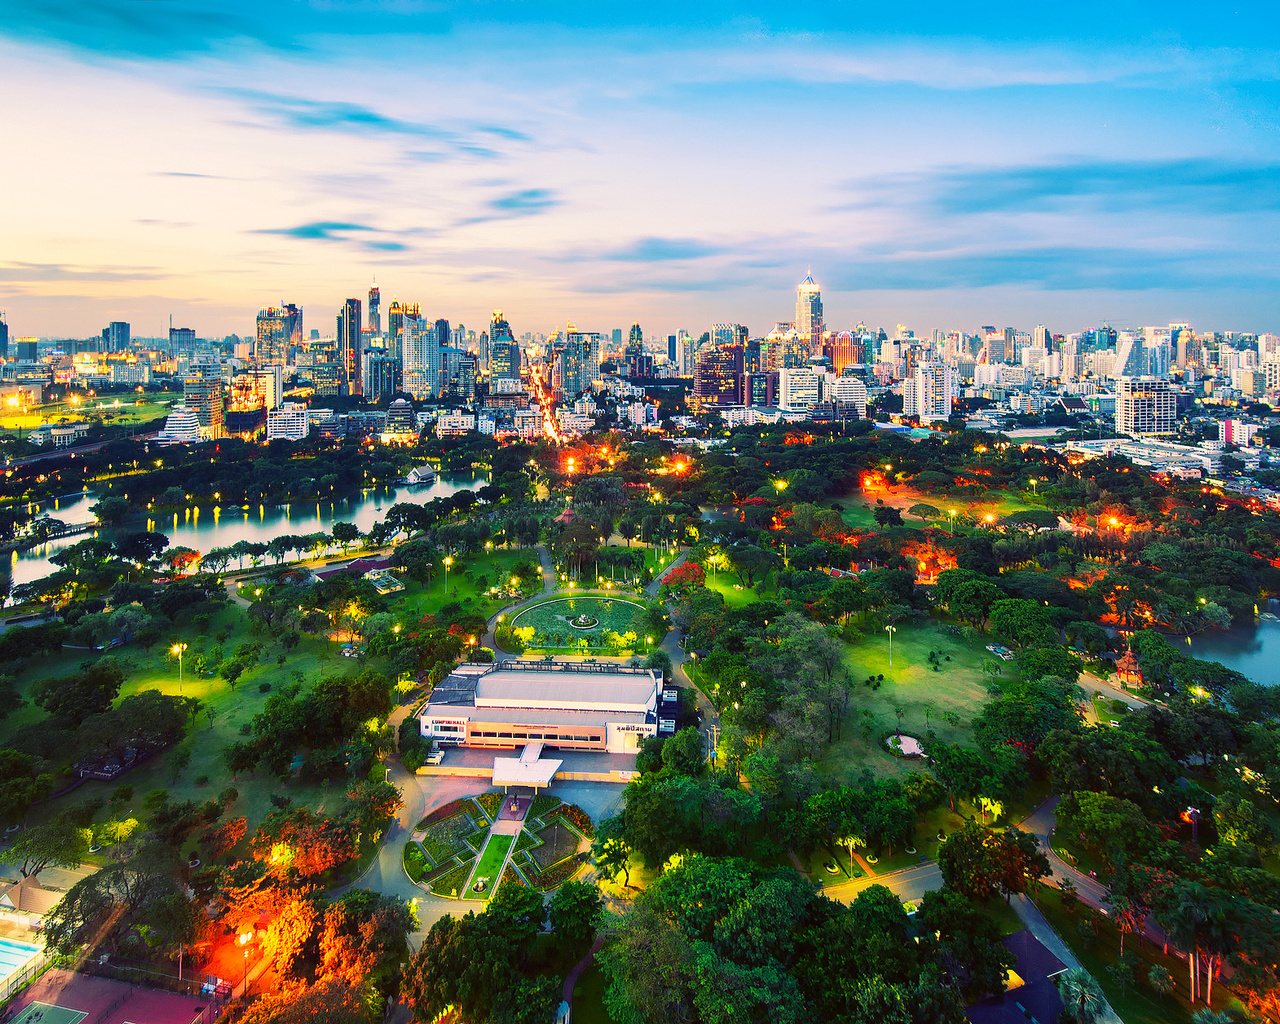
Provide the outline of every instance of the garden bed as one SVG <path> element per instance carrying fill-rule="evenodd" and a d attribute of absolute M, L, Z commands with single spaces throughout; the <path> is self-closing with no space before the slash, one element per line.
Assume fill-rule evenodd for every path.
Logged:
<path fill-rule="evenodd" d="M 529 851 L 529 855 L 539 869 L 543 871 L 560 861 L 577 853 L 581 840 L 579 835 L 572 829 L 559 822 L 554 822 L 538 832 L 537 837 L 543 844 L 535 847 Z"/>
<path fill-rule="evenodd" d="M 460 813 L 450 818 L 437 822 L 429 827 L 421 840 L 422 847 L 435 864 L 441 864 L 466 848 L 466 838 L 475 827 L 467 815 Z"/>
<path fill-rule="evenodd" d="M 416 883 L 420 882 L 428 867 L 428 863 L 423 849 L 417 842 L 409 841 L 404 846 L 402 853 L 402 862 L 405 870 L 410 880 Z"/>
<path fill-rule="evenodd" d="M 549 823 L 561 816 L 584 837 L 590 840 L 595 838 L 595 824 L 589 814 L 576 805 L 564 803 L 558 806 L 548 815 Z"/>
<path fill-rule="evenodd" d="M 435 823 L 443 821 L 460 813 L 464 813 L 468 810 L 467 805 L 472 802 L 470 798 L 460 798 L 450 802 L 426 815 L 417 823 L 416 830 L 425 830 Z"/>
<path fill-rule="evenodd" d="M 470 859 L 438 877 L 431 884 L 431 891 L 437 895 L 449 897 L 460 895 L 470 876 L 474 865 L 474 859 Z"/>
<path fill-rule="evenodd" d="M 576 856 L 559 861 L 545 870 L 541 870 L 537 864 L 531 859 L 521 867 L 532 886 L 543 893 L 557 888 L 578 873 L 584 865 Z"/>
<path fill-rule="evenodd" d="M 480 795 L 473 799 L 477 803 L 491 821 L 496 820 L 502 805 L 503 795 L 495 790 Z"/>
<path fill-rule="evenodd" d="M 514 852 L 518 853 L 535 846 L 539 844 L 539 839 L 531 832 L 527 829 L 522 829 L 517 838 L 514 849 Z"/>
<path fill-rule="evenodd" d="M 496 890 L 495 878 L 502 868 L 513 843 L 513 837 L 506 835 L 494 835 L 486 846 L 477 866 L 471 883 L 468 887 L 468 896 L 473 895 L 475 882 L 486 878 L 489 884 L 485 891 L 486 897 Z"/>
<path fill-rule="evenodd" d="M 528 817 L 532 819 L 539 819 L 563 802 L 559 798 L 545 793 L 539 793 L 533 798 L 528 811 Z"/>
<path fill-rule="evenodd" d="M 486 839 L 489 834 L 489 827 L 485 826 L 472 832 L 464 837 L 464 841 L 477 855 L 483 847 Z"/>

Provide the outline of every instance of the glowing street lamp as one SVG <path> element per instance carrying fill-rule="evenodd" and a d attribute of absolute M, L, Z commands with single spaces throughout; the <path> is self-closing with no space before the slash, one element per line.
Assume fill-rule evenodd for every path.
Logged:
<path fill-rule="evenodd" d="M 447 595 L 447 576 L 449 567 L 453 564 L 453 560 L 451 556 L 447 556 L 443 559 L 444 573 L 444 588 Z"/>
<path fill-rule="evenodd" d="M 956 509 L 949 509 L 948 512 L 950 519 L 951 525 L 950 532 L 953 537 L 954 535 L 954 524 L 956 513 Z"/>
<path fill-rule="evenodd" d="M 1032 476 L 1029 480 L 1033 491 L 1033 495 L 1038 495 L 1037 489 L 1038 479 Z"/>
<path fill-rule="evenodd" d="M 171 649 L 173 654 L 177 656 L 179 663 L 180 676 L 179 681 L 180 691 L 183 684 L 183 668 L 182 664 L 183 654 L 188 646 L 186 643 L 177 643 Z"/>
<path fill-rule="evenodd" d="M 773 481 L 773 485 L 780 495 L 788 486 L 788 481 L 784 479 L 778 479 Z"/>
<path fill-rule="evenodd" d="M 896 627 L 891 624 L 886 626 L 885 629 L 889 636 L 889 668 L 892 672 L 893 636 L 896 631 Z"/>

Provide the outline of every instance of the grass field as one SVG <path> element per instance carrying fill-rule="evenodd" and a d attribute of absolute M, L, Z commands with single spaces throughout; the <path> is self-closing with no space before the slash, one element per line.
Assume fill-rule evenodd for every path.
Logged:
<path fill-rule="evenodd" d="M 487 616 L 517 599 L 508 596 L 505 590 L 496 596 L 487 593 L 490 587 L 510 584 L 512 569 L 520 562 L 529 563 L 537 567 L 538 559 L 535 550 L 518 551 L 493 551 L 454 562 L 448 573 L 446 592 L 444 574 L 436 574 L 429 586 L 406 579 L 404 591 L 396 595 L 391 602 L 390 611 L 407 623 L 419 620 L 428 613 L 438 613 L 446 604 L 457 602 L 466 610 Z M 542 586 L 540 574 L 526 580 L 522 595 L 527 596 L 539 593 Z"/>
<path fill-rule="evenodd" d="M 971 721 L 988 698 L 981 664 L 992 657 L 980 644 L 969 644 L 937 622 L 927 620 L 918 624 L 900 623 L 893 637 L 893 665 L 890 669 L 888 636 L 882 633 L 868 634 L 849 647 L 846 663 L 855 685 L 840 738 L 827 749 L 818 766 L 820 771 L 841 781 L 851 781 L 864 766 L 878 773 L 903 775 L 922 766 L 918 759 L 895 757 L 883 746 L 882 737 L 898 728 L 897 709 L 902 708 L 901 731 L 921 738 L 930 729 L 944 742 L 971 742 Z M 931 649 L 952 657 L 950 662 L 942 660 L 940 672 L 934 672 L 927 659 Z M 884 674 L 879 690 L 863 685 L 868 676 Z M 956 717 L 958 725 L 945 719 L 948 714 Z M 1014 670 L 1001 662 L 1004 674 Z"/>
<path fill-rule="evenodd" d="M 727 607 L 733 609 L 741 608 L 759 600 L 759 596 L 750 588 L 744 586 L 732 570 L 720 570 L 716 572 L 714 581 L 708 576 L 706 583 L 707 589 L 717 592 L 723 596 Z"/>
<path fill-rule="evenodd" d="M 477 863 L 475 872 L 469 884 L 469 888 L 482 878 L 488 881 L 488 893 L 496 892 L 499 873 L 515 838 L 509 835 L 492 835 Z"/>
<path fill-rule="evenodd" d="M 280 667 L 275 658 L 283 650 L 276 644 L 269 644 L 259 663 L 244 672 L 234 689 L 221 677 L 198 676 L 192 669 L 192 658 L 198 653 L 210 654 L 218 647 L 229 657 L 238 645 L 250 638 L 247 620 L 241 609 L 228 606 L 211 621 L 210 634 L 229 629 L 229 637 L 221 643 L 214 637 L 171 632 L 148 652 L 133 644 L 113 652 L 131 667 L 120 694 L 124 696 L 150 689 L 197 698 L 215 710 L 212 723 L 202 710 L 177 748 L 190 751 L 190 762 L 174 775 L 172 750 L 152 759 L 109 781 L 89 780 L 68 796 L 32 807 L 29 819 L 34 824 L 98 795 L 105 800 L 121 785 L 133 786 L 135 807 L 152 790 L 165 789 L 173 800 L 210 800 L 228 786 L 236 786 L 240 795 L 228 813 L 247 818 L 250 832 L 272 810 L 271 795 L 291 796 L 295 805 L 306 805 L 319 811 L 342 801 L 344 786 L 291 780 L 286 784 L 267 774 L 241 775 L 234 780 L 222 761 L 222 750 L 242 737 L 241 730 L 261 709 L 273 691 L 298 679 L 312 683 L 329 674 L 347 675 L 377 664 L 372 661 L 340 658 L 332 641 L 304 638 Z M 21 693 L 28 695 L 32 684 L 40 678 L 74 672 L 82 662 L 102 657 L 94 652 L 64 649 L 61 654 L 27 666 L 16 682 Z M 44 720 L 44 711 L 28 702 L 3 721 L 4 738 Z M 169 651 L 174 642 L 188 642 L 181 686 L 177 664 Z M 269 692 L 259 691 L 262 683 L 271 683 Z"/>
<path fill-rule="evenodd" d="M 614 1020 L 608 1013 L 604 1004 L 604 994 L 607 982 L 603 970 L 594 963 L 580 975 L 574 987 L 571 1016 L 575 1024 L 615 1024 Z"/>
<path fill-rule="evenodd" d="M 127 426 L 150 421 L 167 415 L 172 404 L 183 400 L 182 393 L 161 393 L 142 396 L 126 395 L 87 399 L 76 403 L 65 402 L 36 406 L 24 411 L 0 412 L 0 431 L 30 431 L 44 423 L 58 423 L 64 420 L 75 422 L 101 420 L 104 424 Z"/>
<path fill-rule="evenodd" d="M 967 492 L 955 497 L 919 493 L 910 487 L 900 485 L 887 490 L 881 489 L 870 491 L 855 490 L 828 503 L 843 506 L 842 518 L 850 528 L 860 530 L 875 528 L 874 511 L 878 499 L 901 510 L 906 525 L 921 527 L 929 522 L 908 514 L 905 509 L 919 503 L 931 505 L 945 513 L 941 519 L 931 521 L 943 528 L 949 528 L 950 520 L 946 513 L 953 509 L 957 511 L 957 528 L 961 529 L 961 521 L 967 518 L 976 523 L 984 523 L 988 514 L 997 519 L 1028 509 L 1045 507 L 1034 495 L 997 489 L 968 488 Z"/>

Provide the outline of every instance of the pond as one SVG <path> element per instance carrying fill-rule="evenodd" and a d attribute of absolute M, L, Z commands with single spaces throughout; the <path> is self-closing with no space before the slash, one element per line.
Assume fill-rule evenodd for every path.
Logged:
<path fill-rule="evenodd" d="M 525 641 L 530 646 L 544 648 L 566 648 L 580 646 L 585 639 L 588 646 L 599 647 L 606 633 L 635 634 L 636 647 L 646 646 L 644 640 L 648 624 L 645 610 L 639 603 L 615 598 L 584 597 L 547 601 L 522 611 L 511 621 L 515 630 L 533 630 L 531 638 Z"/>
<path fill-rule="evenodd" d="M 1180 645 L 1182 650 L 1196 658 L 1218 662 L 1260 684 L 1270 686 L 1280 685 L 1280 619 L 1262 618 L 1253 626 L 1235 627 L 1228 630 L 1212 630 L 1192 637 L 1189 647 L 1185 639 L 1169 637 L 1170 642 Z"/>
<path fill-rule="evenodd" d="M 353 522 L 365 533 L 396 502 L 420 504 L 466 489 L 477 490 L 488 482 L 484 475 L 462 474 L 441 474 L 429 486 L 370 488 L 334 502 L 275 505 L 201 507 L 160 515 L 154 519 L 136 518 L 115 533 L 151 529 L 168 535 L 171 544 L 189 547 L 204 553 L 214 548 L 231 546 L 238 541 L 266 542 L 282 534 L 304 534 L 331 530 L 334 522 Z M 45 577 L 57 568 L 48 561 L 50 555 L 91 535 L 85 534 L 56 540 L 26 551 L 14 552 L 7 563 L 11 584 L 16 585 Z M 67 523 L 88 522 L 94 518 L 89 508 L 99 499 L 90 493 L 45 502 L 42 509 L 52 517 Z M 102 536 L 112 537 L 112 530 L 104 530 Z"/>

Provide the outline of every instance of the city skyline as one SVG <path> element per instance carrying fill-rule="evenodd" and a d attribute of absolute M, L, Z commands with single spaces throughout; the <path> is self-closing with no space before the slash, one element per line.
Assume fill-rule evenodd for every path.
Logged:
<path fill-rule="evenodd" d="M 92 4 L 13 6 L 0 26 L 0 85 L 9 99 L 2 122 L 13 151 L 3 176 L 13 201 L 1 213 L 0 302 L 15 336 L 89 336 L 111 321 L 133 323 L 135 336 L 162 336 L 170 316 L 204 336 L 250 335 L 258 307 L 287 300 L 329 318 L 376 277 L 384 295 L 478 326 L 501 307 L 521 334 L 573 322 L 611 328 L 637 320 L 659 332 L 735 319 L 760 332 L 792 316 L 794 288 L 808 265 L 821 285 L 827 324 L 966 328 L 994 322 L 1071 331 L 1104 321 L 1120 326 L 1186 321 L 1232 331 L 1280 330 L 1276 286 L 1275 18 L 1261 5 L 1243 5 L 1228 19 L 1178 5 L 1150 14 L 1087 4 L 1062 13 L 919 7 L 908 30 L 885 11 L 853 10 L 651 6 L 641 14 L 582 6 L 369 4 L 358 8 L 210 2 L 173 7 L 98 0 Z"/>

